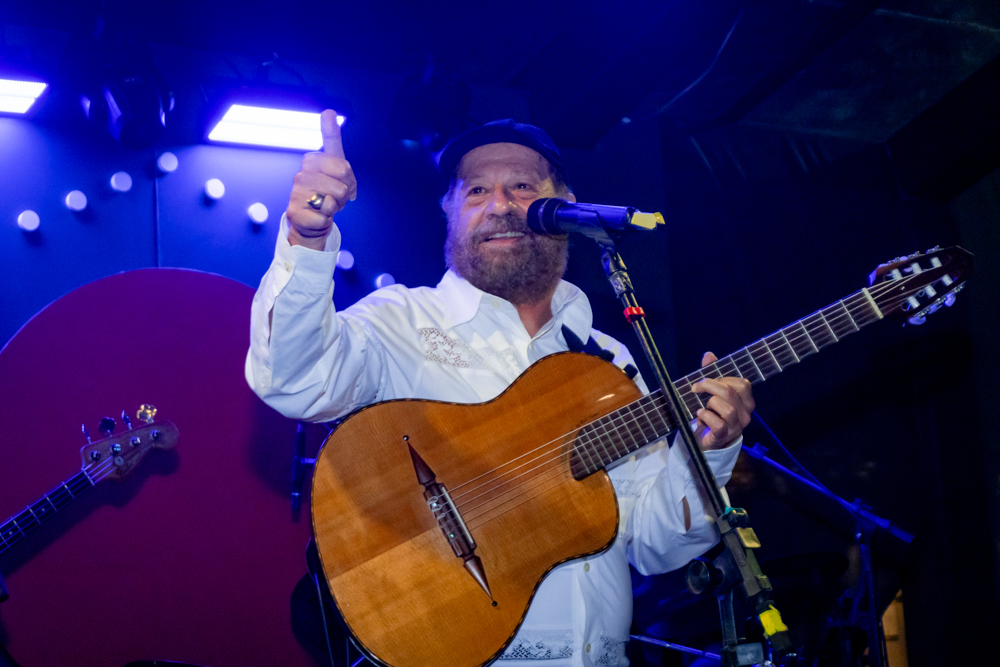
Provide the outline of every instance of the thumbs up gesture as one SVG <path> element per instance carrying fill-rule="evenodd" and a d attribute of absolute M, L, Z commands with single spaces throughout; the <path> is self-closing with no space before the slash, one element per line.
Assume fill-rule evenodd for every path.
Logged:
<path fill-rule="evenodd" d="M 295 175 L 286 216 L 290 226 L 289 239 L 290 245 L 302 245 L 319 250 L 324 249 L 326 238 L 333 227 L 333 216 L 345 207 L 347 202 L 356 199 L 357 185 L 351 166 L 345 158 L 339 126 L 336 121 L 336 111 L 326 110 L 321 115 L 321 128 L 323 139 L 323 151 L 311 152 L 304 156 L 301 170 Z M 317 210 L 309 201 L 317 202 L 321 197 L 323 202 Z"/>

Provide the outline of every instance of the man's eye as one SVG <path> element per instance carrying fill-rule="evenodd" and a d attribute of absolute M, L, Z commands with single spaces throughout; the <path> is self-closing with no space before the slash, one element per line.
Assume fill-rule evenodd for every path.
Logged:
<path fill-rule="evenodd" d="M 483 194 L 486 190 L 480 186 L 470 187 L 466 194 L 470 196 Z"/>
<path fill-rule="evenodd" d="M 518 183 L 515 187 L 516 189 L 525 190 L 531 189 L 531 185 L 527 183 Z"/>

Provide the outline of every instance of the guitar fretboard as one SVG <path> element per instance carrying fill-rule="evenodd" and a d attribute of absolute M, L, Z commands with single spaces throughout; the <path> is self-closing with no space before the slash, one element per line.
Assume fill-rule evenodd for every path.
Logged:
<path fill-rule="evenodd" d="M 76 498 L 94 485 L 94 480 L 87 474 L 86 470 L 81 470 L 32 504 L 0 525 L 0 553 L 5 552 L 48 519 L 67 506 Z"/>
<path fill-rule="evenodd" d="M 742 377 L 754 384 L 764 381 L 859 329 L 882 318 L 882 313 L 866 288 L 850 296 L 816 312 L 676 381 L 674 385 L 681 397 L 685 410 L 684 421 L 689 422 L 697 411 L 704 407 L 711 395 L 696 393 L 692 387 L 705 378 Z M 657 389 L 648 395 L 587 425 L 581 431 L 575 442 L 571 466 L 574 477 L 579 479 L 599 470 L 677 429 L 681 423 L 671 411 L 662 390 Z"/>

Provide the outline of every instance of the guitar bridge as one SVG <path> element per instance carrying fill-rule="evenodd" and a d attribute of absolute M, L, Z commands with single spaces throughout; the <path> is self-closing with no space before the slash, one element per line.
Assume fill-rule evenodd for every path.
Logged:
<path fill-rule="evenodd" d="M 455 555 L 463 560 L 463 566 L 492 600 L 493 596 L 489 587 L 481 560 L 475 553 L 476 544 L 465 522 L 444 485 L 436 481 L 436 476 L 419 454 L 407 443 L 418 481 L 424 488 L 424 496 L 429 509 L 432 513 Z M 403 438 L 408 441 L 408 437 Z"/>

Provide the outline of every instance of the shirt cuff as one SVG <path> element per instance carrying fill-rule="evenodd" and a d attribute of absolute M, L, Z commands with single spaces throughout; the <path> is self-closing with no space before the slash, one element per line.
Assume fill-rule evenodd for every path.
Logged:
<path fill-rule="evenodd" d="M 294 273 L 304 286 L 313 285 L 317 291 L 326 292 L 332 278 L 341 241 L 341 235 L 338 227 L 334 224 L 325 242 L 324 251 L 316 250 L 302 246 L 293 246 L 288 242 L 289 224 L 284 213 L 281 219 L 276 245 L 274 264 L 278 270 L 285 272 L 286 280 Z"/>

